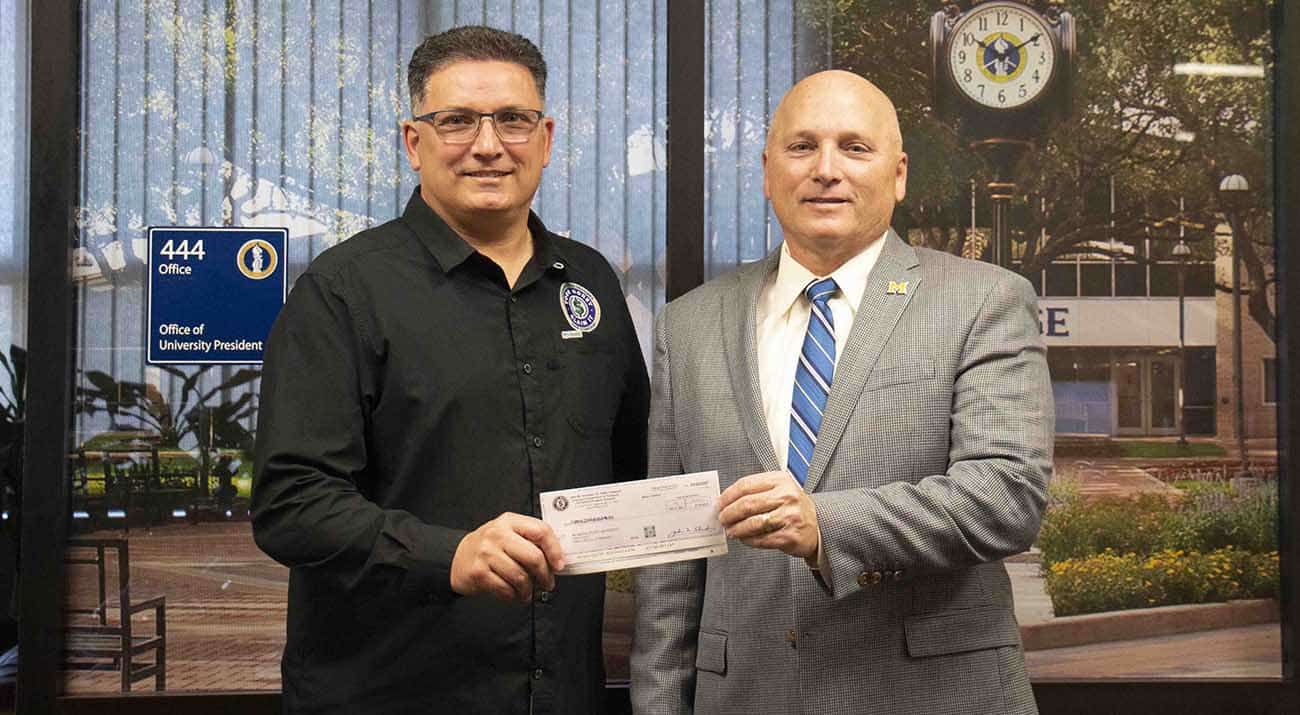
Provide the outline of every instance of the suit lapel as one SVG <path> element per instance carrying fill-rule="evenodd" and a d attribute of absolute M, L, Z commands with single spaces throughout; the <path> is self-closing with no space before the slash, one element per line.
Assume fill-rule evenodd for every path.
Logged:
<path fill-rule="evenodd" d="M 779 249 L 759 263 L 749 266 L 738 272 L 736 284 L 724 295 L 722 319 L 725 359 L 730 371 L 732 390 L 736 400 L 741 424 L 764 471 L 774 471 L 780 468 L 768 431 L 760 390 L 756 335 L 756 308 L 765 278 L 775 269 L 779 259 Z"/>
<path fill-rule="evenodd" d="M 870 273 L 843 355 L 838 358 L 826 409 L 808 472 L 805 488 L 810 493 L 816 488 L 844 432 L 870 374 L 880 356 L 889 337 L 920 284 L 921 278 L 915 251 L 901 240 L 891 229 L 884 238 L 885 243 L 875 265 Z M 901 295 L 891 283 L 899 284 L 906 281 L 906 287 Z"/>

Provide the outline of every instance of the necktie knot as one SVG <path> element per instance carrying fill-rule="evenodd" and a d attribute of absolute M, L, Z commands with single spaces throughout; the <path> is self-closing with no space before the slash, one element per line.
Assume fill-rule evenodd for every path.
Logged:
<path fill-rule="evenodd" d="M 839 291 L 839 287 L 832 277 L 810 282 L 804 291 L 810 301 L 824 308 L 827 304 L 827 301 Z"/>

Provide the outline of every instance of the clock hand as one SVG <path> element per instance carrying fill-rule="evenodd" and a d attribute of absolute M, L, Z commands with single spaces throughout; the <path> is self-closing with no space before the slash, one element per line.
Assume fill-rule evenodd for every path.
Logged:
<path fill-rule="evenodd" d="M 1012 48 L 1014 50 L 1018 50 L 1029 44 L 1034 43 L 1038 40 L 1042 33 L 1037 33 L 1025 41 L 1017 45 Z"/>

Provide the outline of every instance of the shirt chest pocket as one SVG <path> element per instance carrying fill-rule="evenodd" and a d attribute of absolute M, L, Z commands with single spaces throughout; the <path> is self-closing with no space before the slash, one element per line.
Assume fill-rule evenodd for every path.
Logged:
<path fill-rule="evenodd" d="M 590 333 L 579 339 L 560 339 L 557 349 L 555 365 L 559 374 L 557 381 L 563 390 L 556 404 L 566 412 L 566 419 L 575 431 L 582 436 L 607 438 L 612 430 L 622 389 L 621 355 L 613 344 Z"/>

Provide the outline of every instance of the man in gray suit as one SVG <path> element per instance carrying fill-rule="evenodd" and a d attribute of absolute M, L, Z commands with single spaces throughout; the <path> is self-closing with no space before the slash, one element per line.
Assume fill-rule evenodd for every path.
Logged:
<path fill-rule="evenodd" d="M 785 96 L 773 117 L 764 154 L 765 191 L 784 230 L 785 244 L 767 259 L 710 282 L 667 306 L 657 320 L 650 432 L 650 476 L 718 469 L 721 480 L 720 516 L 733 542 L 727 555 L 638 571 L 632 698 L 639 713 L 1034 713 L 1036 708 L 1026 675 L 1008 575 L 1000 559 L 1027 549 L 1037 534 L 1051 467 L 1053 402 L 1032 287 L 1007 270 L 904 244 L 889 227 L 894 206 L 905 194 L 907 163 L 893 105 L 878 88 L 852 73 L 831 70 L 804 79 Z"/>

